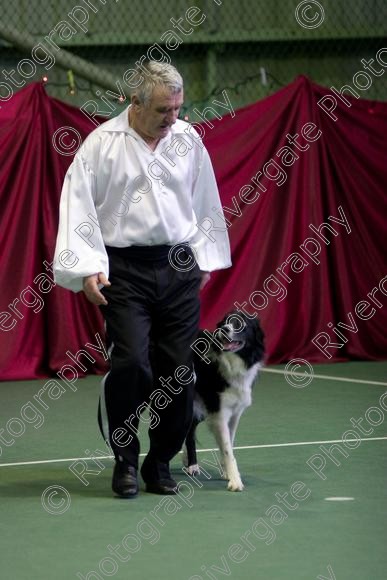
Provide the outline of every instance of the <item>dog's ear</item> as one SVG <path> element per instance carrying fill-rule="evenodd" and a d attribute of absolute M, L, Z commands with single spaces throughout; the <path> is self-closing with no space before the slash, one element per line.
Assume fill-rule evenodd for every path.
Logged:
<path fill-rule="evenodd" d="M 263 346 L 264 346 L 265 335 L 263 331 L 261 326 L 260 321 L 257 317 L 255 320 L 254 318 L 255 326 L 255 337 L 257 342 Z"/>

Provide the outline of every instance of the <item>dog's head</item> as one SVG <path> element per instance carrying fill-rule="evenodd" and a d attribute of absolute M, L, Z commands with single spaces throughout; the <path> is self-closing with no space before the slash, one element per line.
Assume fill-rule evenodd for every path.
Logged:
<path fill-rule="evenodd" d="M 251 316 L 247 316 L 244 312 L 232 311 L 225 316 L 218 324 L 214 335 L 221 346 L 222 351 L 237 353 L 248 363 L 251 364 L 262 361 L 264 356 L 264 334 L 258 319 Z"/>

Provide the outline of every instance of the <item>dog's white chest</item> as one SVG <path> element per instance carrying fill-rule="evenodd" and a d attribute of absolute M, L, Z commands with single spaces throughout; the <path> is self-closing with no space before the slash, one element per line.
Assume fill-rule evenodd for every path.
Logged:
<path fill-rule="evenodd" d="M 251 405 L 251 388 L 254 380 L 261 365 L 258 363 L 247 369 L 243 360 L 234 353 L 228 352 L 221 355 L 219 362 L 219 368 L 220 372 L 230 386 L 221 394 L 222 408 L 227 408 L 233 411 L 242 410 Z"/>

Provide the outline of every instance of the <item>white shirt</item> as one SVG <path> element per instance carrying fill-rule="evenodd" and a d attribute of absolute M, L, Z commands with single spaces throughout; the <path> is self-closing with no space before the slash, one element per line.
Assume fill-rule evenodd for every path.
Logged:
<path fill-rule="evenodd" d="M 184 121 L 177 120 L 166 137 L 162 138 L 153 152 L 144 141 L 128 124 L 128 108 L 116 117 L 102 124 L 89 135 L 79 150 L 65 176 L 60 203 L 60 216 L 54 261 L 54 272 L 56 284 L 77 292 L 82 289 L 83 277 L 100 272 L 109 275 L 109 264 L 105 246 L 126 247 L 133 245 L 173 245 L 189 241 L 201 271 L 211 271 L 231 266 L 229 241 L 226 226 L 219 216 L 222 212 L 218 189 L 209 155 L 195 129 Z M 212 230 L 211 221 L 217 229 Z"/>

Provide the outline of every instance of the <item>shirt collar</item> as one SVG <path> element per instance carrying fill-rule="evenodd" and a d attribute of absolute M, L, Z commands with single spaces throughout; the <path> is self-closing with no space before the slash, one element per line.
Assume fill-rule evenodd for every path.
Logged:
<path fill-rule="evenodd" d="M 100 130 L 106 132 L 125 132 L 135 137 L 139 137 L 137 133 L 129 126 L 128 119 L 128 113 L 130 105 L 118 115 L 112 119 L 110 119 L 101 125 Z M 189 125 L 179 119 L 171 128 L 170 132 L 167 137 L 173 134 L 184 132 L 182 128 Z"/>
<path fill-rule="evenodd" d="M 125 132 L 130 133 L 131 129 L 128 122 L 128 115 L 129 107 L 128 107 L 114 118 L 107 121 L 101 125 L 101 130 L 105 132 Z"/>

